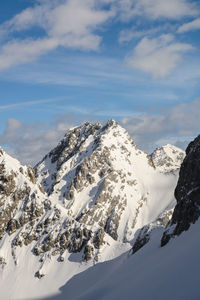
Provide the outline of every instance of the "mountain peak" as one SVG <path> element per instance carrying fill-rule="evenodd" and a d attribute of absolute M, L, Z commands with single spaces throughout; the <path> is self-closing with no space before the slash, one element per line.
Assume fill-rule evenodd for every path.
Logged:
<path fill-rule="evenodd" d="M 157 148 L 154 151 L 151 155 L 151 157 L 153 161 L 155 166 L 162 172 L 169 172 L 174 171 L 180 168 L 180 166 L 185 156 L 185 152 L 177 147 L 170 144 L 167 144 L 167 145 Z"/>
<path fill-rule="evenodd" d="M 162 176 L 159 170 L 155 168 L 150 156 L 138 149 L 133 140 L 126 130 L 119 125 L 115 120 L 109 120 L 105 125 L 85 123 L 68 131 L 64 138 L 35 168 L 38 180 L 43 186 L 52 201 L 56 201 L 66 209 L 66 213 L 85 226 L 91 226 L 104 231 L 115 240 L 128 241 L 132 239 L 137 228 L 144 225 L 159 215 L 163 210 L 166 204 L 162 195 L 154 196 L 153 179 Z M 146 201 L 150 203 L 154 201 L 160 202 L 160 196 L 164 202 L 159 205 L 159 212 L 155 210 L 147 213 Z M 172 201 L 174 195 L 171 195 L 167 201 Z M 156 204 L 149 204 L 153 208 Z M 139 212 L 143 215 L 140 219 Z"/>
<path fill-rule="evenodd" d="M 115 126 L 113 127 L 119 126 L 118 122 L 113 119 L 111 119 L 107 121 L 106 126 L 107 127 L 112 127 Z"/>

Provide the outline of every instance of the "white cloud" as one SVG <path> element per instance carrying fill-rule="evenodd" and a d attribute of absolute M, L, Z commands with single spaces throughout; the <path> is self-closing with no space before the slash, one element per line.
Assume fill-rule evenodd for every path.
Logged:
<path fill-rule="evenodd" d="M 164 108 L 160 111 L 151 111 L 120 119 L 120 124 L 127 129 L 132 136 L 138 146 L 149 153 L 158 146 L 169 143 L 172 143 L 180 147 L 185 147 L 193 137 L 200 133 L 200 126 L 199 122 L 200 116 L 200 99 L 187 103 L 179 104 L 173 107 Z M 40 122 L 30 125 L 21 122 L 15 119 L 9 119 L 4 133 L 0 135 L 0 145 L 8 148 L 10 154 L 18 158 L 22 163 L 31 164 L 35 164 L 62 139 L 67 130 L 77 124 L 81 123 L 87 119 L 94 119 L 94 116 L 84 115 L 78 114 L 76 115 L 70 114 L 56 116 L 58 118 L 50 124 L 46 124 L 45 122 Z"/>
<path fill-rule="evenodd" d="M 5 131 L 0 137 L 0 143 L 2 147 L 6 147 L 9 154 L 19 159 L 22 163 L 27 164 L 31 164 L 33 165 L 39 161 L 48 152 L 61 140 L 66 132 L 69 128 L 73 127 L 77 120 L 77 117 L 72 115 L 73 114 L 69 114 L 64 117 L 57 120 L 48 125 L 43 122 L 39 122 L 32 125 L 25 124 L 15 119 L 8 119 Z M 80 123 L 82 119 L 80 116 Z"/>
<path fill-rule="evenodd" d="M 165 25 L 153 27 L 148 29 L 138 30 L 138 27 L 134 26 L 131 28 L 130 28 L 123 30 L 120 31 L 119 37 L 118 39 L 119 43 L 125 43 L 131 41 L 132 39 L 136 39 L 144 37 L 148 37 L 153 36 L 159 33 L 159 32 L 163 34 L 166 32 L 173 32 L 175 27 L 174 25 L 170 23 L 166 23 Z"/>
<path fill-rule="evenodd" d="M 18 64 L 31 62 L 37 58 L 41 55 L 46 53 L 47 52 L 55 49 L 59 44 L 57 40 L 56 39 L 52 39 L 44 38 L 46 39 L 41 39 L 35 40 L 29 39 L 22 41 L 15 40 L 8 43 L 3 46 L 2 47 L 0 51 L 0 71 L 10 67 Z"/>
<path fill-rule="evenodd" d="M 119 43 L 125 43 L 131 41 L 132 39 L 139 38 L 146 36 L 148 36 L 154 34 L 160 30 L 160 28 L 155 28 L 147 30 L 143 30 L 139 31 L 135 28 L 137 27 L 134 27 L 130 29 L 127 29 L 120 31 L 118 42 L 119 40 Z"/>
<path fill-rule="evenodd" d="M 4 30 L 11 32 L 17 31 L 26 30 L 34 26 L 38 26 L 42 28 L 46 31 L 47 35 L 52 37 L 64 37 L 68 34 L 72 34 L 75 36 L 80 36 L 85 34 L 89 34 L 100 25 L 107 21 L 109 18 L 113 16 L 113 11 L 109 10 L 104 10 L 102 5 L 97 5 L 97 0 L 66 0 L 60 1 L 59 0 L 50 2 L 46 1 L 41 1 L 41 4 L 28 8 L 24 10 L 20 13 L 15 16 L 10 20 L 1 25 L 2 34 Z"/>
<path fill-rule="evenodd" d="M 180 19 L 185 16 L 194 16 L 198 14 L 197 9 L 195 4 L 189 1 L 185 0 L 120 0 L 116 0 L 117 4 L 122 20 L 128 20 L 136 16 L 140 16 L 145 17 L 152 19 L 158 19 L 162 18 L 173 19 Z"/>
<path fill-rule="evenodd" d="M 35 105 L 41 104 L 55 102 L 59 100 L 57 99 L 48 99 L 46 100 L 37 100 L 25 102 L 21 102 L 15 103 L 4 105 L 0 105 L 0 111 L 3 110 L 9 110 L 9 109 L 25 107 Z"/>
<path fill-rule="evenodd" d="M 36 1 L 35 5 L 24 10 L 0 26 L 0 36 L 2 44 L 0 51 L 0 71 L 16 65 L 34 61 L 42 55 L 61 47 L 77 49 L 88 51 L 98 51 L 102 38 L 101 34 L 97 33 L 97 29 L 101 29 L 110 20 L 118 15 L 123 21 L 127 21 L 136 16 L 154 19 L 164 18 L 173 19 L 179 19 L 185 16 L 195 16 L 198 12 L 196 7 L 192 2 L 185 0 L 91 0 L 56 0 L 48 1 L 45 0 L 41 1 Z M 119 38 L 120 42 L 128 41 L 135 37 L 144 36 L 145 34 L 149 35 L 155 33 L 156 29 L 152 29 L 145 31 L 122 31 Z M 31 30 L 36 27 L 42 29 L 43 35 L 41 34 L 40 38 L 34 38 L 31 34 Z M 19 38 L 21 32 L 26 37 L 22 39 Z M 18 38 L 14 39 L 16 32 Z"/>
<path fill-rule="evenodd" d="M 165 34 L 156 38 L 150 39 L 145 37 L 140 41 L 131 54 L 127 56 L 126 61 L 127 65 L 134 69 L 137 69 L 141 71 L 149 73 L 155 78 L 164 77 L 170 74 L 173 70 L 180 62 L 182 57 L 182 53 L 192 50 L 194 48 L 190 44 L 182 43 L 175 42 L 173 35 L 169 34 Z"/>
<path fill-rule="evenodd" d="M 200 29 L 200 18 L 196 19 L 190 22 L 186 23 L 179 27 L 177 31 L 178 33 L 182 33 L 194 30 L 196 30 Z"/>
<path fill-rule="evenodd" d="M 26 9 L 11 19 L 0 26 L 0 35 L 3 39 L 12 34 L 30 29 L 34 26 L 40 27 L 45 33 L 44 37 L 35 39 L 25 38 L 24 40 L 16 39 L 12 39 L 1 47 L 0 54 L 0 71 L 14 65 L 33 61 L 41 55 L 53 50 L 60 46 L 68 48 L 72 48 L 84 50 L 97 50 L 101 41 L 101 37 L 94 31 L 114 16 L 113 10 L 104 9 L 103 5 L 97 5 L 97 0 L 66 0 L 64 1 L 51 1 L 53 2 L 44 1 L 34 7 Z"/>
<path fill-rule="evenodd" d="M 154 112 L 144 113 L 134 117 L 130 118 L 123 118 L 121 121 L 122 126 L 126 128 L 133 137 L 136 142 L 140 147 L 148 152 L 153 150 L 156 146 L 160 146 L 164 144 L 171 143 L 176 144 L 174 145 L 185 147 L 193 137 L 200 133 L 200 126 L 199 122 L 200 116 L 200 99 L 187 103 L 183 103 L 175 106 L 171 108 L 166 108 L 159 112 Z"/>
<path fill-rule="evenodd" d="M 195 5 L 192 5 L 190 1 L 184 0 L 138 0 L 137 3 L 136 8 L 136 12 L 139 14 L 144 13 L 150 17 L 154 19 L 165 17 L 171 19 L 177 19 L 181 18 L 185 16 L 196 15 L 197 12 L 194 6 Z"/>

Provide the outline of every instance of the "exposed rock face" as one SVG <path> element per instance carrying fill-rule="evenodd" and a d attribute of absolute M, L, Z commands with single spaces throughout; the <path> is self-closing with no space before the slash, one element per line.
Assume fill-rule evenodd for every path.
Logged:
<path fill-rule="evenodd" d="M 166 207 L 165 202 L 161 203 L 162 195 L 159 196 L 155 195 L 152 187 L 160 176 L 165 180 L 171 179 L 176 182 L 177 175 L 173 174 L 167 178 L 164 174 L 160 174 L 160 170 L 156 169 L 150 156 L 138 149 L 129 134 L 120 126 L 115 121 L 111 120 L 104 126 L 98 124 L 85 123 L 81 126 L 73 128 L 67 132 L 63 140 L 48 154 L 44 158 L 35 168 L 37 178 L 48 194 L 51 201 L 55 201 L 61 205 L 66 209 L 67 214 L 81 224 L 85 226 L 102 230 L 116 240 L 127 242 L 132 239 L 136 230 L 150 221 L 147 216 L 150 202 L 158 201 L 160 209 L 151 215 L 156 218 Z M 169 197 L 167 201 L 171 202 L 173 200 Z M 144 215 L 142 222 L 140 215 Z"/>
<path fill-rule="evenodd" d="M 136 252 L 149 242 L 150 239 L 153 231 L 158 229 L 162 227 L 163 229 L 168 224 L 171 219 L 173 213 L 173 209 L 169 209 L 171 210 L 167 210 L 159 216 L 157 220 L 154 220 L 156 221 L 145 226 L 140 230 L 138 235 L 137 236 L 136 240 L 133 245 L 131 252 L 131 254 L 134 254 Z"/>
<path fill-rule="evenodd" d="M 13 260 L 17 264 L 16 254 L 17 248 L 32 245 L 32 253 L 40 257 L 39 259 L 44 260 L 48 252 L 48 257 L 59 255 L 62 262 L 62 255 L 66 250 L 70 253 L 75 253 L 84 250 L 83 259 L 87 260 L 95 256 L 101 246 L 104 242 L 104 231 L 95 228 L 93 229 L 81 224 L 67 214 L 65 209 L 58 203 L 49 199 L 47 194 L 43 190 L 39 183 L 37 183 L 34 170 L 30 167 L 24 167 L 16 160 L 7 155 L 6 152 L 0 149 L 0 240 L 6 237 L 7 232 L 11 239 L 11 249 Z M 6 265 L 5 259 L 0 257 L 0 265 Z M 93 248 L 92 256 L 89 255 L 89 248 Z"/>
<path fill-rule="evenodd" d="M 44 211 L 43 207 L 44 195 L 40 191 L 39 185 L 36 184 L 36 180 L 34 178 L 34 170 L 30 167 L 22 167 L 18 161 L 12 158 L 8 155 L 1 149 L 0 152 L 0 240 L 6 232 L 10 235 L 20 228 L 25 224 L 34 223 L 36 219 L 42 215 Z"/>
<path fill-rule="evenodd" d="M 181 163 L 182 163 L 185 156 L 185 152 L 182 150 L 172 145 L 168 144 L 169 145 L 166 145 L 156 149 L 155 150 L 151 155 L 151 157 L 156 168 L 160 170 L 162 172 L 171 172 L 176 170 L 180 168 Z"/>
<path fill-rule="evenodd" d="M 4 258 L 2 257 L 0 257 L 0 266 L 3 267 L 6 265 L 6 262 Z"/>
<path fill-rule="evenodd" d="M 164 246 L 169 240 L 173 236 L 181 234 L 184 231 L 188 230 L 191 224 L 196 222 L 200 215 L 200 135 L 194 141 L 190 143 L 186 150 L 186 156 L 181 166 L 179 178 L 177 186 L 175 190 L 175 196 L 177 201 L 171 221 L 169 225 L 162 238 L 161 245 Z"/>

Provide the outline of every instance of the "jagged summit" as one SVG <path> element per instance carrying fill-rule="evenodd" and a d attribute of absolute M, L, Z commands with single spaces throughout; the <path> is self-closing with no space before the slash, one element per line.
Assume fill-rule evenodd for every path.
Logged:
<path fill-rule="evenodd" d="M 160 171 L 165 172 L 170 172 L 179 169 L 182 162 L 185 156 L 185 152 L 182 150 L 170 144 L 167 144 L 167 145 L 160 147 L 154 150 L 154 151 L 151 155 L 152 161 L 153 159 L 154 164 Z"/>
<path fill-rule="evenodd" d="M 128 186 L 136 185 L 135 176 L 132 176 L 132 155 L 138 155 L 140 160 L 145 160 L 147 167 L 152 168 L 151 164 L 151 160 L 148 156 L 137 149 L 132 139 L 126 131 L 113 120 L 109 120 L 105 125 L 87 123 L 68 131 L 63 140 L 45 157 L 41 163 L 36 166 L 36 172 L 39 181 L 44 187 L 51 199 L 56 199 L 66 208 L 69 215 L 88 225 L 104 229 L 116 240 L 118 236 L 117 231 L 119 224 L 119 218 L 123 211 L 127 201 L 126 190 L 126 179 Z M 119 195 L 120 191 L 121 197 Z"/>
<path fill-rule="evenodd" d="M 110 120 L 104 126 L 98 123 L 94 124 L 89 123 L 85 123 L 68 131 L 63 139 L 35 168 L 38 181 L 42 184 L 50 199 L 59 203 L 65 208 L 68 214 L 82 224 L 103 230 L 115 240 L 128 241 L 132 239 L 137 228 L 144 225 L 158 217 L 169 204 L 174 201 L 173 192 L 166 200 L 165 190 L 169 184 L 168 180 L 163 179 L 164 185 L 161 183 L 163 190 L 155 193 L 157 178 L 165 176 L 160 173 L 160 170 L 155 168 L 153 161 L 150 156 L 138 149 L 130 135 L 115 120 Z M 177 173 L 168 178 L 171 184 L 176 181 Z"/>
<path fill-rule="evenodd" d="M 109 120 L 104 126 L 99 123 L 94 124 L 87 122 L 80 126 L 75 127 L 67 131 L 64 137 L 55 148 L 51 151 L 44 158 L 35 168 L 39 181 L 41 181 L 44 186 L 45 190 L 50 194 L 52 193 L 52 187 L 56 184 L 59 170 L 65 163 L 65 173 L 69 170 L 71 170 L 74 166 L 79 164 L 86 156 L 90 156 L 97 148 L 99 153 L 103 148 L 107 148 L 106 143 L 110 143 L 117 138 L 117 135 L 126 135 L 127 139 L 131 140 L 131 143 L 135 145 L 134 142 L 128 134 L 117 122 L 113 120 Z M 50 170 L 50 176 L 47 174 Z M 112 142 L 115 144 L 115 141 Z M 54 171 L 54 175 L 52 174 Z"/>

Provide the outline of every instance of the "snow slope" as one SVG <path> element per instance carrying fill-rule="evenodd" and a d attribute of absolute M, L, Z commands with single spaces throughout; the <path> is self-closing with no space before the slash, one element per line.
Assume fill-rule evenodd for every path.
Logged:
<path fill-rule="evenodd" d="M 163 230 L 159 229 L 155 232 L 150 242 L 139 251 L 131 256 L 126 253 L 114 260 L 99 264 L 74 277 L 64 286 L 60 290 L 60 294 L 46 299 L 51 300 L 62 300 L 70 298 L 74 300 L 91 300 L 95 299 L 100 300 L 119 300 L 124 299 L 147 300 L 167 300 L 171 299 L 178 300 L 197 300 L 200 298 L 199 275 L 199 262 L 200 242 L 199 238 L 200 220 L 194 225 L 192 225 L 189 231 L 185 232 L 180 236 L 172 240 L 164 247 L 160 248 L 160 241 Z"/>

